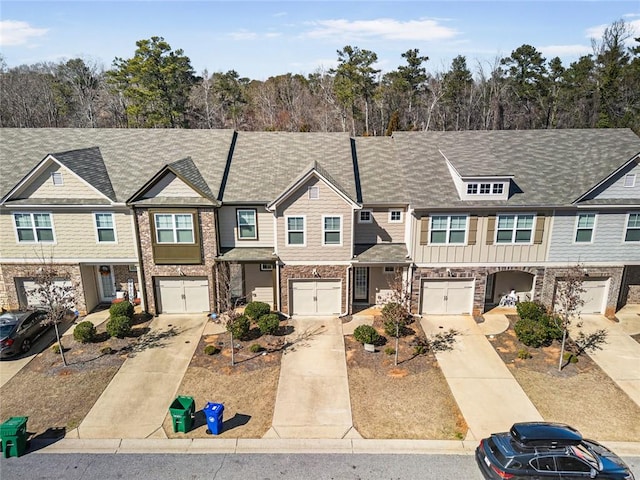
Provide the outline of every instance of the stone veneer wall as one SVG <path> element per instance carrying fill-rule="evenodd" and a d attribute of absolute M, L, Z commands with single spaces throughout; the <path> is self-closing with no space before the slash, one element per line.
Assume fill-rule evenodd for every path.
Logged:
<path fill-rule="evenodd" d="M 8 309 L 16 309 L 20 308 L 19 299 L 15 278 L 33 278 L 37 275 L 36 270 L 42 266 L 41 262 L 34 264 L 3 264 L 2 269 L 3 282 L 6 288 L 7 304 L 2 306 Z M 86 302 L 79 264 L 54 264 L 53 267 L 60 278 L 69 279 L 73 284 L 75 291 L 75 302 L 76 308 L 82 316 L 87 314 Z"/>
<path fill-rule="evenodd" d="M 624 267 L 585 267 L 586 273 L 590 278 L 610 278 L 610 284 L 607 301 L 606 300 L 605 316 L 612 319 L 615 317 L 617 302 L 620 291 Z M 553 303 L 557 280 L 567 275 L 570 267 L 558 268 L 551 267 L 546 269 L 542 294 L 541 301 L 544 305 L 551 307 Z"/>
<path fill-rule="evenodd" d="M 146 311 L 152 314 L 157 314 L 155 292 L 154 278 L 166 276 L 176 277 L 183 276 L 187 277 L 192 276 L 207 277 L 209 284 L 209 302 L 211 311 L 215 310 L 215 280 L 214 269 L 217 250 L 214 214 L 213 208 L 198 208 L 201 245 L 201 251 L 202 265 L 156 265 L 153 258 L 153 254 L 150 223 L 148 209 L 135 208 L 135 215 L 138 228 L 142 263 Z"/>
<path fill-rule="evenodd" d="M 290 314 L 289 307 L 289 280 L 302 279 L 317 279 L 319 280 L 338 279 L 342 281 L 341 301 L 341 311 L 345 312 L 347 309 L 345 298 L 345 290 L 347 287 L 347 266 L 341 265 L 284 265 L 280 267 L 280 282 L 281 302 L 280 309 L 283 314 Z M 314 276 L 313 273 L 314 268 L 319 276 Z"/>
<path fill-rule="evenodd" d="M 626 266 L 626 274 L 624 279 L 624 283 L 622 287 L 621 304 L 618 306 L 621 307 L 627 304 L 640 304 L 640 265 Z"/>
<path fill-rule="evenodd" d="M 539 300 L 542 290 L 544 274 L 545 269 L 541 267 L 484 267 L 480 266 L 471 268 L 437 267 L 432 268 L 426 267 L 415 268 L 412 278 L 411 312 L 419 315 L 420 309 L 421 284 L 423 279 L 474 279 L 474 295 L 472 316 L 479 317 L 484 313 L 486 283 L 489 275 L 500 272 L 511 271 L 517 271 L 526 272 L 534 275 L 535 283 L 533 300 Z"/>

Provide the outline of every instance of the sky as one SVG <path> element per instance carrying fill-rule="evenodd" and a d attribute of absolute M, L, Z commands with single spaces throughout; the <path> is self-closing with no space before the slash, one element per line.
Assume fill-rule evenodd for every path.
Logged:
<path fill-rule="evenodd" d="M 411 1 L 224 1 L 158 0 L 10 1 L 0 0 L 0 53 L 8 67 L 47 61 L 57 62 L 79 57 L 110 69 L 115 58 L 131 58 L 135 54 L 136 41 L 154 36 L 164 37 L 173 50 L 182 49 L 197 74 L 235 70 L 241 76 L 259 80 L 286 73 L 309 75 L 321 68 L 326 70 L 336 66 L 339 50 L 348 45 L 375 52 L 379 58 L 376 67 L 385 73 L 405 64 L 402 53 L 417 48 L 421 55 L 430 57 L 425 67 L 432 73 L 447 71 L 456 55 L 464 55 L 473 73 L 481 66 L 488 73 L 497 58 L 507 57 L 522 44 L 533 45 L 548 60 L 559 55 L 565 66 L 592 51 L 591 38 L 600 39 L 605 27 L 621 19 L 640 37 L 640 0 L 626 1 L 544 1 L 540 0 L 448 1 L 415 0 Z"/>

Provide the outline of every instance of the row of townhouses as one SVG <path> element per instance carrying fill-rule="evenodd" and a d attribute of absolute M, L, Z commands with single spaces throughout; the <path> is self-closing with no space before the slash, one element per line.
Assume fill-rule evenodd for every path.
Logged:
<path fill-rule="evenodd" d="M 504 294 L 514 288 L 520 299 L 553 304 L 555 290 L 570 266 L 581 265 L 584 272 L 584 311 L 612 316 L 621 305 L 640 302 L 640 138 L 628 129 L 433 132 L 399 132 L 390 137 L 353 137 L 338 133 L 239 132 L 226 130 L 56 129 L 1 129 L 0 134 L 0 304 L 5 308 L 29 307 L 42 258 L 55 263 L 60 282 L 75 284 L 77 308 L 82 314 L 127 292 L 152 314 L 217 311 L 222 272 L 230 272 L 233 297 L 263 301 L 286 315 L 342 315 L 385 301 L 391 278 L 401 273 L 410 289 L 413 314 L 481 314 L 496 305 Z"/>

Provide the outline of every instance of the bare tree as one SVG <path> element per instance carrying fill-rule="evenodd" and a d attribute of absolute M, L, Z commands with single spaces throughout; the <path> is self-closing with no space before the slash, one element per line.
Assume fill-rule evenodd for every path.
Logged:
<path fill-rule="evenodd" d="M 553 309 L 562 332 L 561 348 L 558 369 L 561 372 L 568 330 L 574 318 L 580 319 L 580 310 L 584 303 L 581 295 L 586 291 L 583 285 L 584 273 L 584 268 L 579 264 L 568 269 L 567 273 L 561 280 L 557 282 Z"/>

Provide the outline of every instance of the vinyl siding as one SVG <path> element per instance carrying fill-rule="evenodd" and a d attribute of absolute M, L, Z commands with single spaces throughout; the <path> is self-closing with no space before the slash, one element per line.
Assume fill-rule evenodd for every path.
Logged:
<path fill-rule="evenodd" d="M 252 301 L 258 301 L 267 303 L 273 308 L 274 293 L 273 284 L 273 271 L 260 271 L 260 264 L 245 264 L 244 269 L 245 289 L 247 302 Z"/>
<path fill-rule="evenodd" d="M 632 166 L 632 167 L 621 172 L 618 178 L 613 179 L 609 184 L 603 186 L 590 197 L 596 199 L 634 199 L 636 200 L 640 198 L 640 165 L 636 164 Z M 635 187 L 624 187 L 625 177 L 629 174 L 636 174 Z"/>
<path fill-rule="evenodd" d="M 188 185 L 172 173 L 169 172 L 155 184 L 149 190 L 144 196 L 144 198 L 167 197 L 183 197 L 190 198 L 201 196 Z"/>
<path fill-rule="evenodd" d="M 218 211 L 220 232 L 219 232 L 221 248 L 240 247 L 270 247 L 274 246 L 273 224 L 273 214 L 265 210 L 265 205 L 254 205 L 244 206 L 240 207 L 236 206 L 222 206 Z M 236 212 L 238 208 L 245 209 L 254 209 L 257 211 L 258 234 L 258 240 L 238 240 L 238 233 Z"/>
<path fill-rule="evenodd" d="M 403 210 L 403 215 L 402 222 L 394 223 L 389 222 L 389 208 L 368 208 L 364 205 L 363 210 L 372 210 L 372 223 L 358 223 L 359 211 L 356 211 L 354 216 L 355 244 L 372 244 L 384 242 L 401 243 L 405 242 L 405 230 L 406 212 L 402 209 L 398 208 L 397 210 Z"/>
<path fill-rule="evenodd" d="M 384 267 L 369 267 L 369 303 L 374 304 L 379 304 L 388 303 L 391 298 L 392 289 L 390 287 L 390 282 L 394 282 L 395 274 L 384 274 Z"/>
<path fill-rule="evenodd" d="M 16 198 L 45 198 L 49 199 L 62 197 L 66 198 L 85 199 L 95 198 L 104 200 L 104 197 L 88 185 L 69 170 L 53 162 L 47 166 L 42 173 L 32 180 L 29 184 Z M 57 186 L 53 185 L 51 174 L 54 172 L 62 173 L 63 185 Z"/>
<path fill-rule="evenodd" d="M 626 230 L 627 212 L 618 211 L 602 212 L 588 212 L 584 213 L 596 213 L 595 228 L 591 243 L 575 243 L 576 227 L 576 214 L 572 212 L 556 212 L 549 254 L 549 261 L 564 262 L 584 262 L 599 261 L 628 263 L 640 261 L 640 246 L 636 243 L 624 243 L 624 235 Z"/>
<path fill-rule="evenodd" d="M 500 264 L 507 263 L 538 263 L 545 260 L 551 222 L 551 217 L 547 213 L 545 221 L 545 228 L 542 243 L 521 245 L 517 244 L 509 244 L 487 245 L 487 233 L 490 216 L 478 215 L 476 243 L 472 245 L 420 245 L 420 219 L 412 217 L 411 221 L 416 222 L 413 229 L 414 261 L 419 264 L 424 263 L 447 264 L 458 263 L 489 264 L 496 263 Z M 540 221 L 540 217 L 536 217 L 536 222 Z"/>
<path fill-rule="evenodd" d="M 55 243 L 18 243 L 13 218 L 13 211 L 4 210 L 0 214 L 0 258 L 25 259 L 38 259 L 41 245 L 43 249 L 46 256 L 53 254 L 56 260 L 67 259 L 108 259 L 112 258 L 123 259 L 137 259 L 131 213 L 106 210 L 112 212 L 116 229 L 117 243 L 98 243 L 93 212 L 83 211 L 77 209 L 64 211 L 40 210 L 51 214 L 54 228 Z M 27 212 L 19 209 L 18 213 Z"/>
<path fill-rule="evenodd" d="M 340 196 L 322 181 L 312 178 L 304 184 L 280 205 L 277 210 L 278 254 L 283 261 L 348 261 L 351 257 L 352 234 L 351 229 L 352 207 Z M 286 246 L 286 216 L 305 216 L 306 247 L 296 246 Z M 323 218 L 330 215 L 342 216 L 342 246 L 322 246 L 323 234 Z M 308 199 L 307 189 L 311 186 L 319 186 L 319 199 L 315 200 Z"/>

